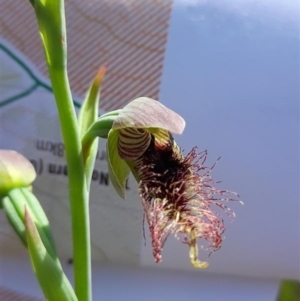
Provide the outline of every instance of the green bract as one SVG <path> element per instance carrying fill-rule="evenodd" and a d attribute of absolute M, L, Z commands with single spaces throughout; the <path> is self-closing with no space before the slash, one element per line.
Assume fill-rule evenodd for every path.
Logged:
<path fill-rule="evenodd" d="M 103 80 L 106 71 L 106 67 L 105 65 L 100 68 L 95 77 L 87 93 L 84 101 L 80 110 L 78 120 L 80 135 L 82 139 L 82 154 L 85 167 L 85 171 L 86 177 L 88 183 L 88 187 L 90 186 L 90 182 L 93 169 L 98 148 L 98 138 L 88 141 L 84 141 L 84 137 L 87 133 L 90 126 L 97 120 L 98 116 L 100 96 L 100 92 Z"/>
<path fill-rule="evenodd" d="M 45 296 L 49 301 L 77 301 L 77 298 L 70 283 L 64 273 L 59 262 L 55 261 L 49 253 L 45 247 L 34 222 L 29 212 L 25 206 L 25 226 L 26 232 L 27 242 L 32 264 L 36 275 Z"/>
<path fill-rule="evenodd" d="M 166 144 L 170 138 L 170 133 L 181 134 L 185 127 L 185 122 L 183 118 L 157 101 L 146 97 L 141 97 L 132 101 L 122 109 L 114 121 L 111 129 L 108 134 L 107 143 L 108 169 L 110 178 L 114 187 L 119 195 L 125 199 L 125 188 L 126 180 L 131 170 L 137 181 L 138 177 L 134 169 L 135 161 L 144 153 L 151 143 L 151 136 L 153 135 L 158 143 Z"/>
<path fill-rule="evenodd" d="M 10 150 L 0 150 L 0 198 L 4 197 L 8 192 L 14 188 L 21 187 L 26 187 L 30 186 L 36 177 L 36 173 L 34 168 L 30 162 L 26 158 L 20 154 L 14 151 Z"/>

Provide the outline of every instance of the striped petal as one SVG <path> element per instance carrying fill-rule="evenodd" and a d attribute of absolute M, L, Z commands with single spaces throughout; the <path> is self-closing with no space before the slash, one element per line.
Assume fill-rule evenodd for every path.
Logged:
<path fill-rule="evenodd" d="M 132 128 L 124 128 L 119 130 L 118 145 L 118 151 L 121 158 L 125 160 L 135 160 L 139 158 L 146 150 L 148 148 L 151 141 L 151 134 L 148 132 L 142 129 Z"/>
<path fill-rule="evenodd" d="M 117 148 L 118 142 L 118 135 L 119 135 L 118 131 L 111 129 L 108 134 L 107 143 L 107 150 L 108 170 L 110 179 L 112 184 L 117 192 L 121 198 L 125 199 L 125 191 L 126 181 L 130 172 L 130 170 L 126 162 L 119 156 L 118 147 Z"/>
<path fill-rule="evenodd" d="M 142 97 L 134 100 L 124 107 L 117 118 L 116 118 L 112 127 L 113 129 L 132 128 L 157 128 L 166 130 L 172 133 L 178 134 L 182 133 L 185 127 L 185 122 L 183 118 L 179 115 L 173 111 L 169 109 L 159 102 L 155 100 L 146 97 Z"/>

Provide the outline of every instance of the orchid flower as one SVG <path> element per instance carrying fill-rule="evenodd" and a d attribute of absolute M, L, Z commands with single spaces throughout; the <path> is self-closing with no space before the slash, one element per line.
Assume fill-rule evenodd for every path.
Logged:
<path fill-rule="evenodd" d="M 190 259 L 193 266 L 203 268 L 207 267 L 207 262 L 198 260 L 198 252 L 197 239 L 206 239 L 209 248 L 213 251 L 220 248 L 225 227 L 221 216 L 212 209 L 213 205 L 221 208 L 233 218 L 235 213 L 223 203 L 234 199 L 226 195 L 229 191 L 219 190 L 214 187 L 214 181 L 210 173 L 212 168 L 203 167 L 207 153 L 203 152 L 198 154 L 195 147 L 185 156 L 174 140 L 172 134 L 182 134 L 186 123 L 183 118 L 157 101 L 149 98 L 137 98 L 124 107 L 114 121 L 107 137 L 107 147 L 109 174 L 113 185 L 120 196 L 124 198 L 125 182 L 131 170 L 139 185 L 139 193 L 152 240 L 153 254 L 156 262 L 161 262 L 161 253 L 165 242 L 169 235 L 173 234 L 189 247 Z"/>

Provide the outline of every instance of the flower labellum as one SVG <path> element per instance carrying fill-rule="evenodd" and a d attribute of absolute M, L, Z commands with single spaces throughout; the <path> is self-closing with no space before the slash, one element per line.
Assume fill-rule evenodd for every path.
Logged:
<path fill-rule="evenodd" d="M 183 243 L 187 244 L 190 249 L 190 260 L 194 267 L 206 268 L 208 264 L 198 259 L 198 252 L 197 239 L 205 239 L 208 244 L 208 248 L 215 251 L 221 247 L 222 239 L 222 235 L 225 229 L 222 217 L 211 208 L 213 204 L 223 209 L 229 214 L 231 218 L 234 218 L 234 213 L 221 202 L 224 201 L 234 200 L 226 196 L 227 191 L 222 191 L 213 187 L 214 181 L 210 174 L 211 169 L 203 166 L 207 155 L 206 151 L 198 154 L 195 147 L 185 157 L 170 135 L 170 140 L 168 144 L 163 146 L 155 143 L 155 139 L 152 139 L 152 143 L 144 154 L 140 159 L 135 167 L 138 172 L 139 178 L 139 192 L 142 202 L 146 219 L 148 223 L 152 239 L 153 253 L 156 262 L 161 262 L 161 251 L 168 236 L 172 234 L 181 239 Z"/>
<path fill-rule="evenodd" d="M 219 207 L 233 219 L 235 213 L 223 203 L 234 200 L 229 194 L 237 195 L 228 191 L 219 190 L 214 187 L 214 181 L 211 175 L 212 168 L 208 168 L 203 165 L 206 159 L 207 151 L 198 153 L 194 147 L 185 157 L 170 133 L 182 134 L 185 124 L 184 120 L 178 115 L 158 102 L 148 98 L 138 98 L 127 105 L 115 120 L 108 137 L 107 149 L 108 153 L 109 172 L 116 190 L 123 196 L 123 185 L 131 170 L 139 184 L 139 193 L 152 240 L 153 254 L 156 262 L 161 262 L 161 253 L 165 242 L 169 235 L 173 234 L 190 248 L 190 260 L 194 267 L 206 268 L 208 264 L 199 260 L 197 240 L 204 239 L 208 244 L 206 248 L 212 251 L 219 249 L 222 243 L 222 238 L 225 228 L 221 215 L 213 210 L 213 206 Z"/>

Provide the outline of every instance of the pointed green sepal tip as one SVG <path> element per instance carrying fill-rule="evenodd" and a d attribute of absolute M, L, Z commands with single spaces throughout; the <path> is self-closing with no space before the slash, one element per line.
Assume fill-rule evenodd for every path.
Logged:
<path fill-rule="evenodd" d="M 34 168 L 30 162 L 21 154 L 11 150 L 0 150 L 0 197 L 6 196 L 8 192 L 14 188 L 21 187 L 26 187 L 30 186 L 36 177 L 36 173 Z"/>
<path fill-rule="evenodd" d="M 93 84 L 95 87 L 95 88 L 99 89 L 101 87 L 107 68 L 107 63 L 104 63 L 99 70 L 96 75 L 94 79 Z"/>
<path fill-rule="evenodd" d="M 106 73 L 106 63 L 99 69 L 88 91 L 85 99 L 80 110 L 79 119 L 79 123 L 80 135 L 82 139 L 82 154 L 84 162 L 85 168 L 85 172 L 88 186 L 90 186 L 91 177 L 98 148 L 98 141 L 97 137 L 89 135 L 88 131 L 90 127 L 94 124 L 98 117 L 99 111 L 100 92 L 105 73 Z"/>
<path fill-rule="evenodd" d="M 59 263 L 55 261 L 48 253 L 39 235 L 39 233 L 31 216 L 29 212 L 25 206 L 25 226 L 27 241 L 28 248 L 30 255 L 33 268 L 40 285 L 44 294 L 45 298 L 49 301 L 77 301 L 77 298 L 71 285 L 67 278 L 63 272 Z"/>
<path fill-rule="evenodd" d="M 98 117 L 99 104 L 100 96 L 100 91 L 106 70 L 106 64 L 104 64 L 99 70 L 94 78 L 93 82 L 92 82 L 84 100 L 81 108 L 79 114 L 79 126 L 81 134 L 81 137 L 83 137 L 90 126 L 95 122 Z"/>

